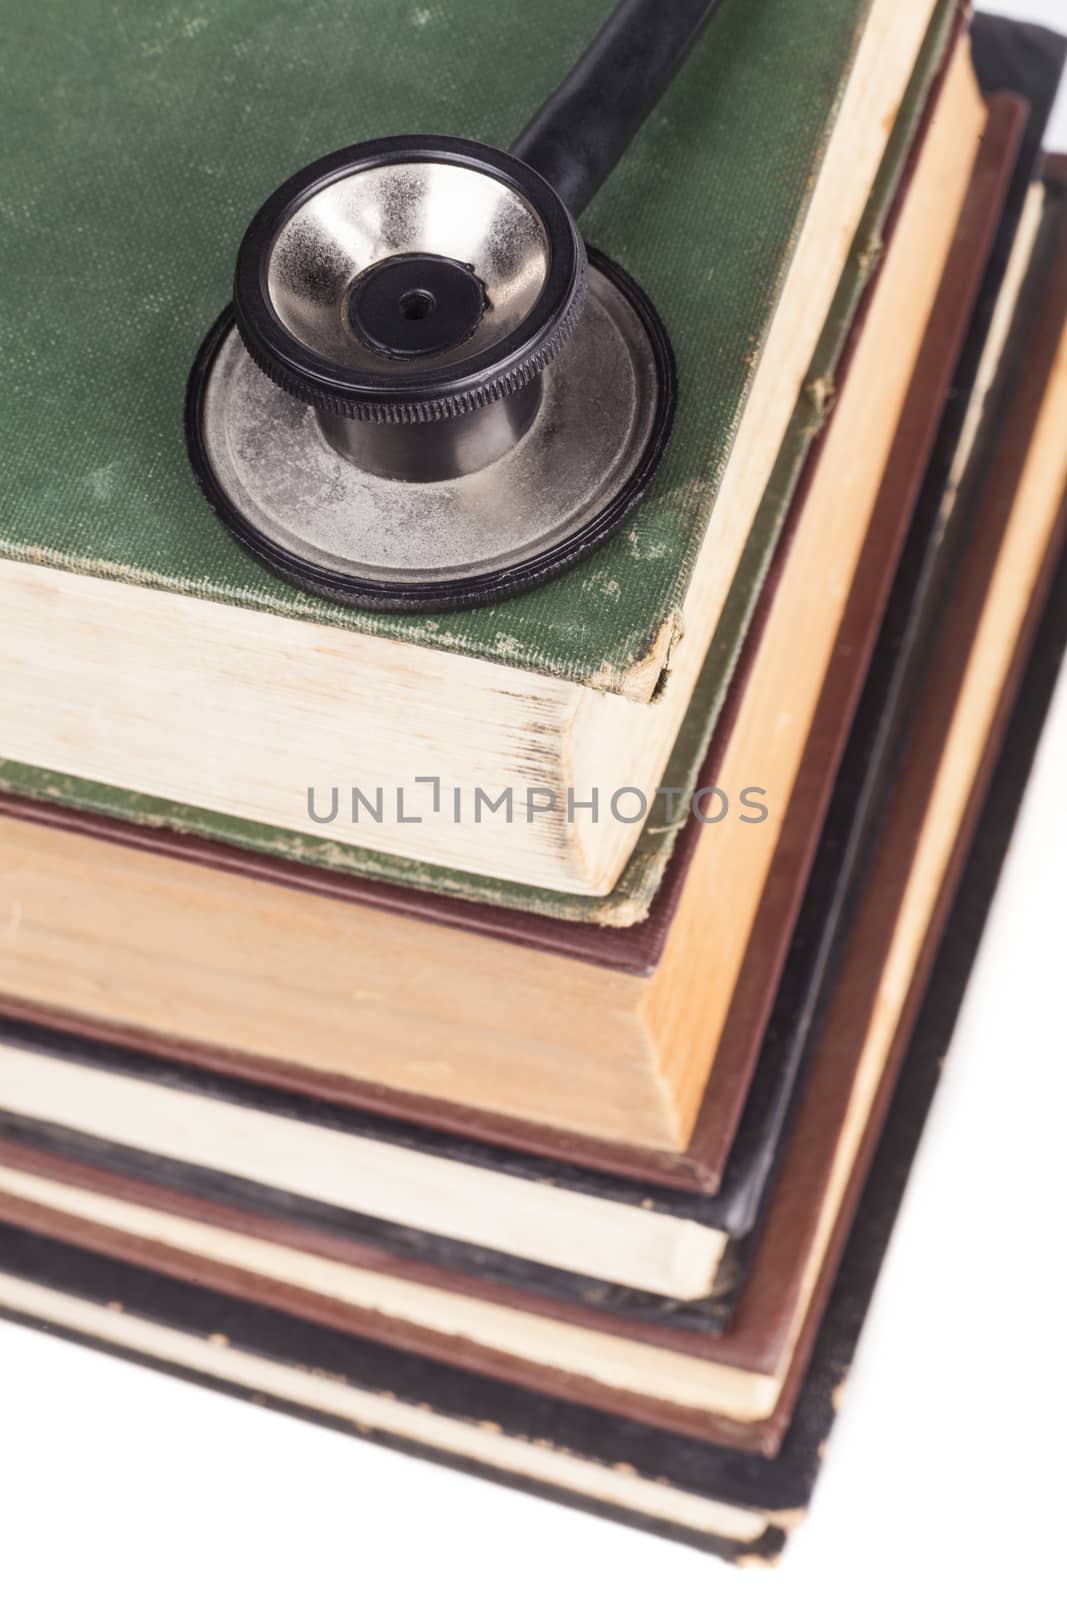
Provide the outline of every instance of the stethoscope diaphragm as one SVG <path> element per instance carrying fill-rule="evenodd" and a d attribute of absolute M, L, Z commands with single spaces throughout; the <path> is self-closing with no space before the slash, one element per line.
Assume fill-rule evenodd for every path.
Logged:
<path fill-rule="evenodd" d="M 308 590 L 347 604 L 390 612 L 447 610 L 492 602 L 542 583 L 594 551 L 628 518 L 658 468 L 674 422 L 676 379 L 669 337 L 651 302 L 620 267 L 584 244 L 574 218 L 669 79 L 716 3 L 684 1 L 666 22 L 650 0 L 623 0 L 577 67 L 508 153 L 461 138 L 406 136 L 367 141 L 317 161 L 280 186 L 257 212 L 238 251 L 233 304 L 208 333 L 189 379 L 185 426 L 194 473 L 215 512 L 242 544 L 278 573 Z M 593 104 L 622 63 L 641 76 L 623 115 Z"/>

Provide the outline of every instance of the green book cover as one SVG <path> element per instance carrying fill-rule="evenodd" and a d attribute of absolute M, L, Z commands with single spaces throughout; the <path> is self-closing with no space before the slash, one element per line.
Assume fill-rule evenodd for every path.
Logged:
<path fill-rule="evenodd" d="M 421 127 L 507 143 L 602 21 L 604 5 L 585 0 L 509 9 L 507 51 L 471 51 L 475 13 L 488 36 L 498 12 L 479 3 L 401 7 L 356 0 L 341 19 L 334 5 L 234 1 L 188 14 L 153 1 L 134 7 L 56 1 L 12 18 L 2 77 L 20 137 L 7 143 L 0 183 L 9 217 L 6 309 L 9 401 L 0 423 L 5 460 L 0 555 L 407 639 L 589 681 L 610 654 L 621 676 L 683 593 L 759 351 L 868 8 L 867 0 L 726 0 L 712 48 L 698 52 L 583 220 L 585 234 L 632 270 L 663 310 L 676 344 L 685 400 L 666 467 L 628 533 L 545 589 L 488 609 L 447 617 L 389 617 L 345 610 L 300 592 L 265 572 L 225 534 L 198 496 L 186 463 L 180 420 L 184 381 L 199 336 L 226 297 L 235 244 L 258 199 L 299 163 L 351 139 Z M 691 789 L 810 443 L 820 425 L 847 330 L 880 253 L 883 228 L 956 12 L 955 0 L 941 0 L 684 725 L 662 785 Z M 644 916 L 669 858 L 675 829 L 653 811 L 615 891 L 599 900 L 488 879 L 235 819 L 0 759 L 0 787 L 316 864 L 561 918 L 622 924 Z M 40 293 L 41 262 L 59 259 L 48 296 Z M 709 343 L 705 317 L 714 292 L 717 337 Z M 697 218 L 700 248 L 679 248 Z M 700 162 L 678 158 L 699 142 Z M 104 89 L 116 120 L 101 116 Z"/>
<path fill-rule="evenodd" d="M 629 527 L 591 560 L 540 591 L 484 610 L 445 616 L 384 616 L 345 609 L 311 597 L 262 569 L 216 522 L 190 479 L 180 417 L 186 377 L 200 339 L 228 297 L 236 248 L 253 211 L 281 180 L 317 155 L 366 137 L 416 130 L 462 135 L 507 146 L 604 20 L 610 0 L 548 0 L 503 6 L 499 0 L 210 0 L 182 7 L 171 0 L 53 0 L 8 9 L 1 77 L 7 118 L 0 182 L 5 214 L 4 342 L 8 369 L 1 431 L 0 554 L 410 641 L 612 689 L 622 687 L 679 609 L 872 0 L 729 0 L 581 222 L 588 238 L 631 271 L 662 312 L 676 348 L 684 400 L 665 470 Z"/>

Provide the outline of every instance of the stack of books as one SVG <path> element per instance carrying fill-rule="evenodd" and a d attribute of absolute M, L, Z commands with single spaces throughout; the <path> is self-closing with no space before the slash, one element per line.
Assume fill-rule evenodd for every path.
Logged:
<path fill-rule="evenodd" d="M 586 563 L 531 594 L 467 614 L 374 616 L 314 598 L 261 569 L 212 518 L 188 472 L 179 420 L 185 372 L 220 301 L 243 221 L 283 173 L 326 148 L 401 126 L 435 126 L 505 144 L 536 83 L 560 77 L 604 12 L 600 0 L 515 9 L 490 81 L 471 37 L 506 23 L 479 0 L 385 16 L 362 41 L 312 8 L 222 3 L 194 30 L 153 0 L 112 30 L 68 0 L 14 17 L 7 63 L 21 148 L 9 164 L 5 333 L 13 363 L 0 434 L 6 464 L 0 542 L 0 1313 L 735 1558 L 772 1559 L 807 1503 L 1024 782 L 1064 639 L 1067 487 L 1067 167 L 1040 154 L 1065 48 L 1051 33 L 979 16 L 951 0 L 730 0 L 582 224 L 651 291 L 677 346 L 681 412 L 666 467 L 631 524 Z"/>

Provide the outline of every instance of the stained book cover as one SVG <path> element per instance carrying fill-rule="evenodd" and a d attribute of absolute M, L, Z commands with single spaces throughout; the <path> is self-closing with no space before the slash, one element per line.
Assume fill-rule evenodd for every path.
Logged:
<path fill-rule="evenodd" d="M 216 139 L 224 92 L 201 121 L 194 110 L 254 37 L 284 99 L 297 94 L 306 51 L 324 54 L 317 24 L 284 11 L 293 36 L 279 59 L 270 40 L 283 22 L 278 8 L 225 7 L 200 36 L 167 41 L 168 83 L 154 114 L 146 169 L 167 176 L 149 186 L 139 224 L 160 260 L 158 310 L 123 277 L 146 266 L 133 250 L 118 265 L 90 323 L 100 334 L 84 369 L 94 396 L 75 454 L 45 468 L 37 447 L 50 347 L 42 344 L 34 264 L 43 241 L 32 227 L 15 244 L 11 318 L 21 352 L 38 374 L 0 429 L 10 469 L 0 510 L 0 556 L 361 629 L 613 689 L 671 632 L 805 208 L 869 9 L 868 0 L 819 0 L 817 27 L 804 26 L 812 0 L 773 0 L 757 14 L 730 0 L 716 20 L 715 44 L 688 63 L 655 140 L 637 145 L 588 216 L 589 237 L 626 258 L 669 318 L 691 328 L 677 342 L 685 396 L 682 422 L 663 475 L 629 528 L 594 559 L 539 592 L 457 618 L 386 617 L 332 607 L 269 576 L 225 536 L 199 499 L 184 459 L 179 427 L 164 429 L 165 396 L 180 393 L 191 354 L 184 330 L 206 324 L 225 297 L 229 258 L 219 242 L 238 233 L 244 195 L 265 192 L 279 162 L 280 118 L 257 140 L 241 187 L 229 162 L 188 217 L 171 195 L 188 192 L 192 176 L 174 167 L 193 158 L 167 136 L 168 115 Z M 960 7 L 941 0 L 711 647 L 700 685 L 663 783 L 689 794 L 740 656 L 811 442 L 822 426 L 849 326 L 880 259 L 888 217 Z M 169 828 L 314 866 L 569 920 L 620 923 L 644 917 L 669 859 L 679 825 L 654 806 L 623 878 L 605 898 L 556 892 L 418 863 L 329 839 L 280 830 L 15 761 L 0 758 L 0 787 L 160 828 Z M 47 73 L 48 93 L 64 95 L 64 116 L 89 124 L 92 95 L 82 68 L 85 51 L 101 47 L 89 12 L 74 6 L 63 27 L 55 9 L 26 21 L 25 55 Z M 395 65 L 359 103 L 355 138 L 408 107 L 414 122 L 452 130 L 439 105 L 473 67 L 449 74 L 437 48 L 432 73 L 407 35 Z M 132 121 L 159 88 L 151 42 L 166 31 L 154 5 L 142 8 L 105 59 L 109 84 Z M 595 20 L 596 7 L 585 1 L 538 20 L 539 52 L 549 82 Z M 501 77 L 475 133 L 490 138 L 532 91 L 525 58 L 521 95 Z M 92 136 L 74 148 L 99 174 L 113 172 L 98 142 L 128 139 L 121 119 L 91 119 Z M 709 353 L 703 315 L 693 316 L 713 270 L 718 303 L 732 308 Z M 31 141 L 43 168 L 9 175 L 16 202 L 45 189 L 52 144 Z M 304 155 L 327 137 L 329 93 L 313 119 L 300 119 Z M 708 162 L 677 164 L 675 140 L 706 137 Z M 19 119 L 39 118 L 21 82 L 12 99 Z M 672 233 L 665 217 L 668 167 L 685 182 L 671 197 Z M 344 52 L 329 51 L 314 69 L 339 73 Z M 99 175 L 78 194 L 105 205 Z M 72 304 L 94 287 L 81 276 L 69 291 Z M 122 335 L 107 340 L 103 328 L 122 311 Z M 760 207 L 738 206 L 738 195 L 766 192 Z M 684 227 L 685 249 L 662 249 Z M 458 96 L 470 116 L 485 100 Z M 772 105 L 775 135 L 768 144 L 766 108 Z M 150 363 L 143 356 L 152 339 L 161 342 Z"/>
<path fill-rule="evenodd" d="M 757 9 L 726 0 L 707 48 L 700 47 L 583 221 L 588 237 L 639 277 L 671 326 L 687 398 L 670 465 L 632 530 L 594 563 L 539 594 L 456 618 L 373 616 L 326 604 L 270 576 L 221 534 L 189 477 L 177 411 L 196 342 L 228 299 L 233 256 L 245 222 L 282 175 L 337 146 L 403 129 L 433 129 L 506 147 L 605 19 L 604 0 L 547 0 L 534 9 L 460 0 L 415 11 L 356 0 L 328 26 L 321 14 L 270 0 L 228 0 L 186 24 L 160 0 L 123 8 L 64 0 L 10 17 L 2 83 L 14 138 L 0 179 L 19 224 L 8 231 L 7 316 L 11 359 L 36 375 L 15 390 L 1 438 L 8 467 L 1 547 L 13 557 L 327 622 L 591 682 L 624 676 L 680 602 L 870 11 L 870 0 L 767 0 Z M 38 449 L 53 428 L 48 406 L 75 383 L 83 399 L 82 425 L 58 459 Z M 111 253 L 70 252 L 70 234 L 97 235 L 100 218 L 116 216 L 137 231 Z M 48 254 L 74 343 L 49 339 L 54 299 L 39 294 L 41 252 Z M 489 34 L 502 41 L 491 73 L 469 40 Z M 716 337 L 707 342 L 706 290 L 710 275 L 716 283 Z M 128 206 L 131 148 L 136 149 L 138 207 Z M 57 216 L 52 201 L 59 177 L 67 204 Z M 679 149 L 699 149 L 700 162 L 678 161 Z"/>

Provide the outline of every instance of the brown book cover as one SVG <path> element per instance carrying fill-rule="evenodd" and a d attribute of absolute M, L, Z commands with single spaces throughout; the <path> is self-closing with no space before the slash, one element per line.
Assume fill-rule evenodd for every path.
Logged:
<path fill-rule="evenodd" d="M 486 1143 L 485 1159 L 499 1160 L 487 1146 L 498 1144 L 522 1153 L 513 1159 L 528 1172 L 580 1187 L 586 1170 L 707 1195 L 716 1193 L 722 1183 L 806 886 L 832 787 L 901 548 L 934 445 L 946 392 L 959 366 L 969 315 L 980 289 L 991 308 L 992 288 L 981 281 L 1010 180 L 1027 162 L 1016 155 L 1025 109 L 1016 97 L 1001 94 L 992 99 L 989 125 L 956 245 L 922 355 L 813 726 L 700 1113 L 688 1149 L 675 1153 L 603 1142 L 300 1069 L 299 1065 L 211 1050 L 179 1038 L 141 1035 L 81 1016 L 46 1015 L 12 995 L 0 1001 L 6 1014 L 58 1025 L 111 1042 L 158 1051 L 198 1066 L 339 1103 Z M 0 797 L 0 812 L 79 830 L 130 845 L 456 927 L 489 939 L 505 939 L 629 972 L 652 972 L 660 958 L 702 825 L 689 823 L 648 921 L 628 929 L 599 929 L 472 905 L 214 845 L 166 830 L 148 830 L 7 795 Z M 745 1149 L 766 1148 L 785 1103 L 789 1065 L 785 1059 L 760 1075 L 779 1078 L 779 1092 L 765 1095 L 766 1115 L 741 1144 L 737 1169 L 744 1165 Z M 700 782 L 710 788 L 746 677 L 743 663 Z M 978 315 L 969 342 L 977 350 L 984 330 Z M 788 532 L 779 548 L 777 571 L 788 547 Z M 629 1185 L 632 1199 L 650 1199 Z"/>

